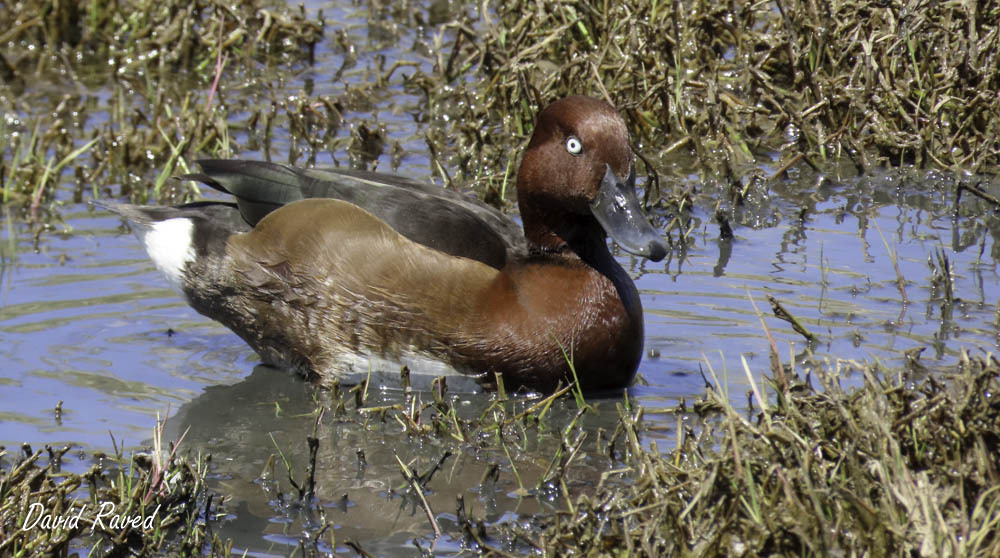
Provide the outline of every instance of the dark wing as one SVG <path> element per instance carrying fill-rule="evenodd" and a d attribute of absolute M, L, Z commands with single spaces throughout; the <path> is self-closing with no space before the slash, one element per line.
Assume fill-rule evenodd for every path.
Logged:
<path fill-rule="evenodd" d="M 510 257 L 525 252 L 525 241 L 520 228 L 504 214 L 473 197 L 439 187 L 388 174 L 338 169 L 305 169 L 258 161 L 224 160 L 203 160 L 198 162 L 204 172 L 181 177 L 200 181 L 218 190 L 234 195 L 243 218 L 253 226 L 274 209 L 295 201 L 308 198 L 332 198 L 349 202 L 373 214 L 408 239 L 451 255 L 470 258 L 500 269 Z"/>

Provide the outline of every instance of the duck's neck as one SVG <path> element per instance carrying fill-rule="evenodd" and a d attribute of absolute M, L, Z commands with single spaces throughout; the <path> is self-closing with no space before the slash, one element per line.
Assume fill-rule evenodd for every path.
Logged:
<path fill-rule="evenodd" d="M 642 323 L 642 309 L 638 291 L 632 279 L 612 255 L 608 247 L 607 238 L 602 229 L 598 227 L 587 234 L 579 236 L 576 240 L 567 244 L 568 248 L 585 263 L 612 282 L 630 318 L 636 321 L 641 333 Z"/>
<path fill-rule="evenodd" d="M 530 251 L 539 254 L 550 254 L 579 260 L 609 280 L 614 286 L 630 319 L 636 322 L 638 327 L 642 328 L 642 309 L 637 288 L 631 278 L 611 254 L 608 247 L 606 234 L 595 219 L 590 226 L 562 227 L 558 230 L 524 216 L 524 229 Z M 551 215 L 547 222 L 553 222 Z"/>
<path fill-rule="evenodd" d="M 550 254 L 561 253 L 567 249 L 569 242 L 565 237 L 571 237 L 565 231 L 572 230 L 567 226 L 553 226 L 553 222 L 563 221 L 563 219 L 555 219 L 557 214 L 553 212 L 545 216 L 539 215 L 537 210 L 524 209 L 523 204 L 521 213 L 525 237 L 530 251 L 534 253 L 546 253 Z"/>

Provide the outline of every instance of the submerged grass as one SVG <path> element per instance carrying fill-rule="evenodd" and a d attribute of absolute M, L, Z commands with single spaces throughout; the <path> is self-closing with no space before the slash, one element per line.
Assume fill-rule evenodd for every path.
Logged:
<path fill-rule="evenodd" d="M 668 229 L 681 245 L 697 224 L 687 217 L 696 198 L 691 174 L 724 182 L 729 204 L 742 204 L 800 165 L 824 168 L 845 156 L 860 173 L 879 165 L 911 164 L 983 173 L 1000 170 L 1000 63 L 1000 8 L 990 3 L 840 0 L 824 5 L 805 0 L 748 3 L 684 1 L 452 3 L 432 10 L 406 1 L 367 2 L 372 27 L 398 40 L 391 23 L 429 30 L 418 46 L 434 64 L 400 60 L 355 72 L 340 95 L 286 94 L 277 83 L 309 65 L 324 31 L 344 54 L 344 66 L 331 74 L 339 82 L 357 60 L 357 46 L 327 23 L 277 1 L 34 1 L 0 3 L 0 20 L 12 22 L 0 35 L 0 106 L 0 186 L 3 203 L 41 219 L 57 188 L 70 183 L 77 202 L 86 195 L 179 202 L 193 193 L 167 180 L 199 156 L 229 156 L 249 151 L 308 165 L 324 153 L 347 153 L 346 165 L 371 168 L 388 158 L 393 168 L 402 155 L 379 122 L 359 119 L 399 88 L 422 99 L 414 111 L 436 173 L 447 184 L 474 185 L 498 206 L 508 199 L 515 167 L 510 153 L 529 136 L 537 109 L 557 97 L 576 92 L 606 97 L 623 111 L 648 180 L 646 199 L 674 210 Z M 676 448 L 666 453 L 643 444 L 643 410 L 622 402 L 618 426 L 610 435 L 585 429 L 591 408 L 579 397 L 575 416 L 554 426 L 548 411 L 571 387 L 536 402 L 500 394 L 476 417 L 458 411 L 440 381 L 430 393 L 411 392 L 398 404 L 368 407 L 369 383 L 330 393 L 327 420 L 392 423 L 416 443 L 431 440 L 447 453 L 484 451 L 495 463 L 482 480 L 482 491 L 496 490 L 496 478 L 509 474 L 519 495 L 562 499 L 563 511 L 535 516 L 528 524 L 487 525 L 458 502 L 452 534 L 423 496 L 436 465 L 399 460 L 400 481 L 393 497 L 410 498 L 428 517 L 428 533 L 444 530 L 475 551 L 659 555 L 862 554 L 886 549 L 907 554 L 990 556 L 1000 554 L 998 361 L 965 355 L 955 370 L 927 377 L 917 365 L 896 373 L 877 366 L 816 363 L 798 373 L 776 366 L 770 393 L 746 370 L 757 405 L 743 416 L 717 381 L 686 414 L 702 415 L 700 426 L 679 427 Z M 213 498 L 203 487 L 207 460 L 128 458 L 120 455 L 80 476 L 61 472 L 62 450 L 0 454 L 0 554 L 65 554 L 83 541 L 111 554 L 229 552 L 210 532 Z M 154 530 L 96 531 L 93 539 L 82 538 L 84 529 L 19 531 L 31 502 L 68 510 L 86 488 L 87 502 L 112 501 L 145 517 L 162 504 Z M 320 539 L 337 548 L 335 531 L 314 499 L 314 460 L 304 483 L 294 478 L 295 464 L 283 456 L 292 500 L 317 508 L 310 553 L 320 553 Z M 600 456 L 608 465 L 593 488 L 565 480 L 575 464 Z M 948 259 L 931 262 L 935 292 L 947 302 L 951 291 Z M 533 483 L 519 459 L 529 449 L 546 448 L 542 475 Z M 848 368 L 865 378 L 861 388 L 844 392 L 839 382 Z M 276 148 L 275 129 L 289 131 L 288 143 Z M 763 163 L 775 168 L 769 177 L 755 168 Z M 86 92 L 89 87 L 109 92 L 105 99 Z M 313 461 L 319 439 L 307 438 Z M 107 119 L 94 124 L 93 112 L 106 112 Z M 363 554 L 363 542 L 348 541 L 350 547 Z M 959 186 L 980 198 L 979 187 Z"/>
<path fill-rule="evenodd" d="M 618 405 L 619 422 L 610 434 L 587 425 L 593 407 L 584 407 L 553 423 L 550 406 L 572 404 L 563 397 L 570 387 L 541 400 L 496 396 L 480 413 L 457 409 L 442 382 L 431 392 L 408 391 L 400 404 L 372 407 L 355 392 L 336 389 L 321 398 L 314 425 L 326 433 L 307 436 L 309 463 L 293 463 L 286 447 L 277 449 L 288 475 L 277 474 L 273 457 L 262 478 L 278 514 L 303 523 L 298 553 L 322 556 L 348 547 L 363 555 L 366 541 L 344 540 L 326 514 L 339 503 L 321 501 L 323 476 L 315 474 L 319 444 L 334 443 L 346 421 L 370 429 L 400 423 L 413 446 L 429 443 L 435 450 L 407 459 L 394 452 L 399 476 L 386 496 L 427 517 L 426 535 L 413 541 L 416 546 L 447 536 L 472 552 L 501 555 L 537 552 L 552 556 L 614 554 L 637 556 L 696 555 L 858 555 L 874 553 L 932 556 L 995 556 L 1000 550 L 1000 369 L 1000 360 L 965 354 L 953 369 L 930 376 L 917 366 L 895 371 L 869 364 L 812 362 L 759 384 L 743 362 L 750 386 L 748 410 L 734 409 L 724 377 L 712 371 L 703 398 L 680 408 L 676 447 L 666 452 L 644 442 L 644 410 L 625 397 Z M 32 451 L 26 448 L 21 456 L 2 453 L 0 551 L 30 556 L 65 555 L 68 548 L 92 547 L 104 553 L 127 552 L 142 555 L 201 552 L 227 556 L 232 546 L 212 535 L 219 500 L 204 485 L 210 457 L 189 460 L 169 452 L 161 461 L 140 455 L 127 459 L 120 455 L 80 476 L 59 471 L 64 450 Z M 472 516 L 459 496 L 456 512 L 433 508 L 425 493 L 435 491 L 435 474 L 452 456 L 461 452 L 489 462 L 477 491 L 484 498 L 503 497 L 514 478 L 516 497 L 554 502 L 556 509 L 507 522 Z M 88 504 L 90 515 L 106 500 L 142 517 L 155 516 L 155 529 L 98 530 L 90 536 L 86 514 L 78 529 L 20 531 L 28 509 L 35 501 L 60 512 Z M 845 391 L 840 384 L 852 374 L 864 377 L 861 386 Z M 579 468 L 602 471 L 589 482 L 579 475 Z M 537 481 L 528 482 L 519 469 L 536 468 Z M 365 470 L 365 454 L 358 452 L 358 471 Z"/>
<path fill-rule="evenodd" d="M 224 543 L 212 534 L 210 524 L 219 518 L 222 503 L 204 485 L 211 457 L 185 457 L 175 454 L 175 446 L 163 456 L 158 443 L 151 453 L 125 453 L 116 449 L 115 455 L 97 455 L 95 464 L 82 474 L 63 471 L 63 461 L 71 447 L 34 450 L 26 444 L 18 451 L 9 452 L 0 446 L 0 556 L 66 556 L 84 551 L 93 556 L 135 556 L 208 554 L 228 557 L 232 543 Z M 159 424 L 154 440 L 159 440 Z"/>
<path fill-rule="evenodd" d="M 621 406 L 621 423 L 607 447 L 624 446 L 625 451 L 615 452 L 625 469 L 602 478 L 596 487 L 575 497 L 564 512 L 541 517 L 529 528 L 514 523 L 503 528 L 513 540 L 526 541 L 546 555 L 618 552 L 639 556 L 694 555 L 858 555 L 885 552 L 896 555 L 947 556 L 996 556 L 1000 551 L 1000 404 L 995 396 L 1000 385 L 1000 362 L 991 356 L 975 357 L 965 354 L 954 370 L 934 377 L 906 371 L 892 372 L 873 365 L 814 364 L 758 408 L 741 415 L 719 387 L 708 386 L 705 403 L 722 410 L 717 421 L 703 422 L 701 430 L 686 429 L 674 450 L 664 453 L 642 447 L 641 410 Z M 863 386 L 844 392 L 839 383 L 850 368 L 864 376 Z"/>
<path fill-rule="evenodd" d="M 990 174 L 1000 169 L 1000 105 L 992 97 L 1000 85 L 1000 8 L 955 0 L 945 2 L 841 0 L 821 6 L 805 0 L 757 2 L 566 2 L 556 0 L 420 5 L 405 0 L 366 3 L 373 44 L 357 45 L 335 24 L 282 3 L 259 0 L 182 2 L 141 0 L 67 2 L 36 0 L 0 4 L 0 19 L 14 23 L 0 37 L 4 46 L 0 101 L 8 115 L 4 140 L 3 197 L 37 205 L 57 183 L 56 162 L 73 171 L 77 200 L 86 192 L 165 201 L 185 200 L 193 193 L 164 181 L 200 156 L 231 156 L 248 150 L 308 165 L 324 152 L 347 154 L 345 165 L 372 168 L 385 158 L 394 169 L 403 152 L 367 114 L 402 90 L 423 100 L 412 111 L 432 157 L 434 172 L 447 184 L 473 185 L 500 206 L 509 190 L 511 154 L 529 136 L 537 110 L 555 98 L 576 92 L 605 97 L 621 109 L 629 124 L 647 182 L 647 202 L 661 201 L 680 215 L 691 209 L 690 175 L 728 185 L 733 203 L 739 203 L 756 188 L 805 164 L 823 170 L 847 158 L 860 173 L 877 166 L 910 164 Z M 326 71 L 344 87 L 338 95 L 313 96 L 310 84 L 294 96 L 269 85 L 311 65 L 324 32 L 331 32 L 333 48 L 343 54 L 343 66 Z M 389 62 L 380 54 L 372 67 L 356 68 L 360 52 L 402 40 L 405 29 L 418 29 L 413 58 Z M 52 83 L 37 108 L 23 105 L 26 84 Z M 91 87 L 110 88 L 106 107 L 86 92 Z M 274 151 L 274 130 L 290 130 L 289 143 Z M 94 126 L 86 115 L 106 110 L 109 120 Z M 685 227 L 678 221 L 670 223 L 683 243 Z M 757 170 L 762 163 L 771 168 L 769 178 Z"/>

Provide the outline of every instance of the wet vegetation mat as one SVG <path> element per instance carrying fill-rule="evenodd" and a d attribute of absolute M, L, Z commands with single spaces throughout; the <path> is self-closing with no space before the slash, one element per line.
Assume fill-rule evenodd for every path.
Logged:
<path fill-rule="evenodd" d="M 548 555 L 603 553 L 617 548 L 629 555 L 654 556 L 678 555 L 787 556 L 886 554 L 920 556 L 990 556 L 1000 552 L 1000 406 L 995 393 L 1000 384 L 1000 363 L 994 357 L 964 357 L 959 365 L 946 373 L 931 375 L 920 368 L 895 372 L 856 363 L 815 363 L 793 372 L 781 371 L 762 382 L 753 383 L 748 398 L 760 404 L 743 412 L 734 409 L 725 383 L 713 370 L 706 396 L 691 410 L 718 409 L 718 421 L 702 421 L 702 429 L 679 428 L 677 447 L 669 452 L 645 451 L 641 445 L 641 411 L 622 415 L 627 483 L 602 482 L 559 513 L 540 519 L 544 533 L 518 527 L 512 533 Z M 864 375 L 863 387 L 844 391 L 840 385 L 848 372 Z"/>
<path fill-rule="evenodd" d="M 486 37 L 457 42 L 445 66 L 445 78 L 470 70 L 489 80 L 482 97 L 460 86 L 455 91 L 467 100 L 469 122 L 493 113 L 507 115 L 508 133 L 530 126 L 533 109 L 544 100 L 583 88 L 609 97 L 629 118 L 634 136 L 651 156 L 680 150 L 696 158 L 696 167 L 740 175 L 757 157 L 780 158 L 782 168 L 801 161 L 814 166 L 848 156 L 861 171 L 874 165 L 914 164 L 993 173 L 997 168 L 997 134 L 1000 118 L 994 93 L 1000 85 L 998 57 L 1000 8 L 994 4 L 840 1 L 821 3 L 780 0 L 772 2 L 506 2 L 496 8 L 495 19 L 486 17 Z"/>
<path fill-rule="evenodd" d="M 475 2 L 357 1 L 349 7 L 364 14 L 364 29 L 345 29 L 311 3 L 307 9 L 276 1 L 35 0 L 0 4 L 0 112 L 0 193 L 5 217 L 29 220 L 41 235 L 65 207 L 94 197 L 174 204 L 201 196 L 195 185 L 171 181 L 201 157 L 240 157 L 385 170 L 407 167 L 448 187 L 474 189 L 496 206 L 510 208 L 516 160 L 540 107 L 568 93 L 605 97 L 619 108 L 629 124 L 647 199 L 678 244 L 707 219 L 720 222 L 722 242 L 733 237 L 729 222 L 766 227 L 771 199 L 784 198 L 803 222 L 813 193 L 847 176 L 937 171 L 936 200 L 950 200 L 982 253 L 1000 228 L 994 175 L 1000 167 L 1000 5 L 994 2 L 834 1 L 703 2 L 698 0 L 602 2 L 535 1 Z M 655 419 L 679 424 L 670 448 L 651 443 L 649 413 L 628 398 L 587 402 L 567 388 L 554 397 L 450 396 L 444 387 L 384 395 L 364 384 L 318 394 L 305 419 L 310 427 L 263 444 L 269 464 L 244 476 L 269 495 L 267 514 L 299 530 L 291 539 L 300 554 L 383 553 L 357 533 L 344 537 L 332 514 L 362 513 L 322 464 L 335 463 L 365 483 L 387 485 L 377 496 L 409 511 L 417 533 L 404 542 L 418 552 L 568 555 L 843 555 L 1000 556 L 1000 402 L 1000 364 L 984 350 L 942 370 L 926 370 L 916 355 L 901 369 L 849 361 L 776 363 L 765 378 L 747 368 L 735 371 L 750 393 L 729 393 L 728 372 L 704 362 L 705 394 Z M 65 448 L 0 450 L 0 555 L 228 555 L 226 479 L 213 478 L 211 460 L 187 453 L 186 446 L 218 449 L 254 429 L 224 422 L 229 433 L 139 455 L 117 452 L 84 471 L 64 471 Z M 952 271 L 943 250 L 931 261 L 933 299 L 950 312 Z M 337 446 L 345 431 L 384 440 L 382 457 Z M 475 472 L 450 493 L 442 470 L 454 463 Z M 97 525 L 102 502 L 139 524 Z M 530 502 L 515 514 L 488 512 L 497 498 Z M 334 53 L 335 67 L 316 67 L 319 50 Z M 429 153 L 426 165 L 412 164 L 414 152 Z M 896 267 L 904 309 L 906 282 Z M 33 520 L 47 529 L 22 529 Z"/>
<path fill-rule="evenodd" d="M 813 363 L 793 369 L 779 366 L 770 376 L 757 378 L 747 367 L 743 372 L 751 381 L 745 411 L 733 407 L 726 374 L 706 364 L 706 394 L 674 411 L 679 420 L 676 447 L 665 452 L 644 443 L 644 411 L 625 400 L 617 404 L 618 419 L 612 428 L 597 427 L 600 414 L 581 400 L 564 397 L 569 389 L 544 399 L 497 396 L 483 408 L 471 410 L 439 383 L 430 393 L 411 391 L 395 402 L 369 397 L 366 384 L 327 393 L 312 416 L 313 435 L 302 435 L 297 452 L 274 441 L 271 457 L 257 481 L 271 496 L 273 514 L 299 526 L 298 545 L 303 556 L 352 551 L 367 556 L 366 542 L 340 536 L 330 515 L 339 508 L 350 514 L 360 493 L 325 477 L 317 463 L 336 460 L 343 429 L 362 428 L 375 438 L 401 428 L 406 444 L 391 449 L 395 473 L 378 476 L 391 487 L 381 496 L 425 525 L 412 542 L 419 552 L 432 552 L 441 540 L 450 552 L 574 554 L 673 555 L 812 555 L 886 553 L 927 556 L 995 556 L 1000 550 L 1000 401 L 1000 363 L 994 357 L 965 355 L 954 369 L 932 375 L 918 366 L 896 372 L 857 363 Z M 226 524 L 219 499 L 204 488 L 209 459 L 183 458 L 173 446 L 127 460 L 118 454 L 112 470 L 96 465 L 82 475 L 60 473 L 59 465 L 66 450 L 2 454 L 0 549 L 24 555 L 63 554 L 83 541 L 111 555 L 201 551 L 228 556 L 232 546 L 215 535 Z M 486 521 L 481 512 L 467 511 L 466 496 L 489 501 L 510 492 L 527 501 L 538 500 L 540 511 L 515 520 Z M 448 492 L 450 460 L 471 457 L 480 464 L 481 479 L 458 488 L 457 506 L 434 510 L 436 492 Z M 104 502 L 112 502 L 139 520 L 139 526 L 92 529 Z M 83 515 L 78 524 L 54 530 L 21 530 L 29 522 L 45 521 L 34 505 L 57 516 Z M 364 479 L 373 457 L 357 451 L 357 479 Z M 864 377 L 860 388 L 844 390 L 840 385 L 854 374 Z"/>
<path fill-rule="evenodd" d="M 225 71 L 235 71 L 239 79 L 257 80 L 276 63 L 291 71 L 310 61 L 317 42 L 322 38 L 323 24 L 280 2 L 191 2 L 138 0 L 73 2 L 54 0 L 0 4 L 0 18 L 15 24 L 0 37 L 0 43 L 10 46 L 0 56 L 5 91 L 0 104 L 5 113 L 0 150 L 4 153 L 3 200 L 30 207 L 35 217 L 41 201 L 53 199 L 52 190 L 68 181 L 75 184 L 74 200 L 82 201 L 84 190 L 96 197 L 126 195 L 138 200 L 183 198 L 184 194 L 161 190 L 169 177 L 187 168 L 187 159 L 197 154 L 232 155 L 228 142 L 231 128 L 242 124 L 229 121 L 242 106 L 219 108 L 219 79 Z M 301 109 L 282 103 L 284 110 Z M 96 88 L 107 92 L 95 95 Z"/>
<path fill-rule="evenodd" d="M 168 177 L 184 171 L 192 158 L 253 153 L 307 164 L 323 152 L 347 154 L 344 164 L 372 168 L 384 154 L 395 168 L 402 150 L 377 120 L 349 120 L 406 93 L 414 103 L 394 110 L 411 112 L 443 181 L 502 194 L 514 164 L 509 157 L 530 134 L 535 112 L 553 99 L 573 92 L 606 97 L 626 115 L 654 202 L 658 194 L 674 208 L 686 208 L 692 173 L 731 186 L 736 197 L 763 164 L 773 178 L 804 164 L 822 170 L 848 159 L 857 171 L 901 163 L 992 175 L 1000 163 L 1000 104 L 993 98 L 1000 87 L 1000 6 L 965 2 L 793 1 L 756 2 L 506 2 L 497 4 L 368 2 L 369 38 L 361 45 L 335 23 L 278 2 L 189 2 L 136 0 L 73 2 L 35 0 L 0 4 L 0 17 L 13 23 L 0 35 L 3 121 L 3 196 L 38 206 L 61 181 L 72 176 L 80 200 L 84 193 L 170 200 L 189 198 L 194 191 L 164 189 Z M 310 67 L 317 44 L 325 39 L 343 56 L 340 68 L 321 68 L 323 77 L 346 84 L 339 94 L 313 95 L 311 78 L 298 93 L 286 94 L 280 84 Z M 420 30 L 409 59 L 391 60 L 379 52 L 412 29 Z M 290 137 L 275 150 L 275 130 L 287 130 Z M 366 67 L 358 64 L 365 50 L 376 52 Z M 111 89 L 109 95 L 87 95 L 96 87 Z"/>
<path fill-rule="evenodd" d="M 34 450 L 26 443 L 18 450 L 9 451 L 0 446 L 0 556 L 67 556 L 71 555 L 114 556 L 189 555 L 210 551 L 218 555 L 228 554 L 228 547 L 211 534 L 212 521 L 221 515 L 215 495 L 206 489 L 205 480 L 211 458 L 174 456 L 175 447 L 154 447 L 152 452 L 127 454 L 116 450 L 115 455 L 95 454 L 93 465 L 83 474 L 63 470 L 64 461 L 73 462 L 69 447 Z"/>

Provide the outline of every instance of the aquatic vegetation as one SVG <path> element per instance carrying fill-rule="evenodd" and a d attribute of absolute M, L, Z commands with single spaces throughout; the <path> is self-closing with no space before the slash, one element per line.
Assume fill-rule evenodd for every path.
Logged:
<path fill-rule="evenodd" d="M 193 192 L 166 181 L 198 156 L 232 156 L 248 150 L 309 163 L 321 152 L 347 152 L 350 165 L 372 167 L 384 156 L 398 165 L 400 147 L 386 139 L 378 121 L 344 122 L 344 113 L 360 113 L 387 102 L 401 89 L 422 99 L 414 115 L 443 182 L 472 186 L 499 204 L 505 193 L 511 154 L 530 133 L 533 115 L 550 100 L 575 92 L 606 97 L 625 114 L 649 182 L 647 195 L 681 213 L 690 207 L 690 174 L 733 184 L 736 200 L 745 195 L 756 166 L 766 163 L 773 179 L 803 164 L 822 170 L 847 159 L 859 173 L 877 166 L 910 164 L 983 173 L 997 172 L 1000 107 L 988 97 L 999 85 L 1000 10 L 955 1 L 934 3 L 843 0 L 822 6 L 798 1 L 756 3 L 636 2 L 568 4 L 550 1 L 418 6 L 399 1 L 367 6 L 375 49 L 400 38 L 401 26 L 428 30 L 417 38 L 415 59 L 388 61 L 378 54 L 372 67 L 356 68 L 361 50 L 336 24 L 278 2 L 191 2 L 134 0 L 115 3 L 36 1 L 0 5 L 0 17 L 15 24 L 1 35 L 6 49 L 0 68 L 4 83 L 0 103 L 7 114 L 3 198 L 39 206 L 55 183 L 76 182 L 78 200 L 84 193 L 170 200 L 189 198 Z M 343 66 L 332 73 L 335 81 L 351 75 L 338 95 L 282 94 L 271 85 L 308 66 L 325 32 L 343 55 Z M 106 107 L 84 92 L 86 87 L 111 87 Z M 272 148 L 274 129 L 289 130 L 290 140 L 276 153 Z M 106 111 L 109 121 L 94 123 L 88 114 Z"/>
<path fill-rule="evenodd" d="M 540 517 L 527 529 L 522 522 L 505 527 L 512 540 L 528 543 L 547 555 L 623 552 L 631 556 L 700 555 L 793 555 L 864 554 L 880 548 L 903 554 L 946 556 L 991 556 L 1000 551 L 1000 436 L 1000 404 L 995 396 L 1000 385 L 1000 362 L 990 356 L 975 357 L 965 354 L 960 364 L 944 375 L 930 375 L 918 369 L 891 372 L 876 365 L 813 363 L 803 368 L 783 386 L 773 378 L 766 380 L 775 393 L 762 401 L 754 384 L 753 397 L 757 404 L 742 415 L 714 377 L 700 406 L 719 409 L 719 421 L 703 421 L 701 430 L 679 429 L 677 447 L 664 453 L 642 447 L 642 410 L 622 406 L 620 425 L 607 448 L 621 462 L 619 470 L 568 503 L 566 512 Z M 841 390 L 842 375 L 851 370 L 864 375 L 864 385 L 856 390 Z"/>
<path fill-rule="evenodd" d="M 355 167 L 394 169 L 407 154 L 375 114 L 401 95 L 411 99 L 400 109 L 431 156 L 430 172 L 447 186 L 472 187 L 498 207 L 510 202 L 514 153 L 530 135 L 534 113 L 551 99 L 575 92 L 609 98 L 628 119 L 649 204 L 668 212 L 665 228 L 678 246 L 705 224 L 692 216 L 692 206 L 714 215 L 727 238 L 742 221 L 734 209 L 763 205 L 797 174 L 817 172 L 817 190 L 844 174 L 867 173 L 883 165 L 947 169 L 938 186 L 955 190 L 955 219 L 974 231 L 953 242 L 997 259 L 997 192 L 966 173 L 990 175 L 1000 168 L 1000 63 L 1000 8 L 987 3 L 845 0 L 824 4 L 795 0 L 754 3 L 689 1 L 563 2 L 357 2 L 368 16 L 370 44 L 358 43 L 336 23 L 277 1 L 38 0 L 0 3 L 0 45 L 0 193 L 4 209 L 40 224 L 59 214 L 59 203 L 109 197 L 174 203 L 198 196 L 190 185 L 169 180 L 197 157 L 247 155 L 308 165 L 324 159 Z M 899 371 L 872 364 L 818 362 L 774 367 L 765 382 L 753 381 L 747 410 L 736 409 L 721 377 L 710 377 L 704 397 L 673 410 L 679 423 L 675 448 L 647 447 L 648 412 L 623 400 L 614 430 L 593 429 L 591 407 L 580 401 L 567 420 L 556 421 L 550 409 L 570 398 L 531 400 L 500 394 L 473 413 L 455 404 L 441 383 L 429 392 L 407 391 L 398 402 L 372 404 L 368 383 L 323 394 L 317 403 L 316 425 L 392 427 L 398 439 L 435 448 L 436 454 L 394 464 L 389 495 L 426 515 L 426 541 L 438 530 L 474 551 L 662 555 L 849 554 L 889 548 L 908 554 L 990 556 L 1000 553 L 998 377 L 1000 365 L 991 355 L 964 355 L 952 369 L 927 373 L 917 349 Z M 221 498 L 206 489 L 207 458 L 185 457 L 182 448 L 158 465 L 153 456 L 113 456 L 80 475 L 62 470 L 64 450 L 0 449 L 0 554 L 63 554 L 82 542 L 120 553 L 229 552 L 213 534 Z M 274 514 L 314 511 L 302 553 L 365 548 L 365 541 L 341 541 L 314 491 L 315 453 L 334 437 L 301 434 L 311 464 L 286 459 L 278 442 L 267 485 L 278 496 Z M 460 499 L 453 509 L 436 509 L 426 497 L 442 464 L 464 454 L 483 456 L 488 465 L 477 489 L 488 495 L 505 490 L 559 507 L 509 524 L 488 521 Z M 158 518 L 177 522 L 151 531 L 100 531 L 90 540 L 80 531 L 19 531 L 33 502 L 68 511 L 75 502 L 117 501 L 144 519 L 162 503 Z M 928 261 L 930 287 L 943 320 L 954 310 L 953 264 L 943 250 Z M 412 58 L 361 63 L 366 49 L 376 51 L 413 30 Z M 593 484 L 571 482 L 573 472 L 589 459 L 605 467 Z M 327 44 L 343 58 L 338 68 L 313 67 L 314 50 Z M 901 305 L 919 287 L 895 267 Z M 840 389 L 848 374 L 864 378 L 858 389 Z M 335 85 L 318 92 L 312 71 Z M 792 323 L 796 318 L 775 298 L 774 308 Z M 895 256 L 891 239 L 876 246 Z"/>
<path fill-rule="evenodd" d="M 34 220 L 42 200 L 51 200 L 54 187 L 75 183 L 74 200 L 81 201 L 86 190 L 96 198 L 114 195 L 143 199 L 179 200 L 191 196 L 190 190 L 163 188 L 170 176 L 187 168 L 185 160 L 198 153 L 230 154 L 230 116 L 243 107 L 226 107 L 218 88 L 218 77 L 233 70 L 244 79 L 258 78 L 278 63 L 288 69 L 310 62 L 324 24 L 282 3 L 243 1 L 223 3 L 137 0 L 117 2 L 64 2 L 40 0 L 0 4 L 0 20 L 15 22 L 0 41 L 11 47 L 4 55 L 5 88 L 0 90 L 0 106 L 5 114 L 0 150 L 9 162 L 1 167 L 3 202 L 30 203 Z M 108 90 L 107 98 L 91 94 L 88 87 Z M 285 110 L 299 109 L 294 103 L 284 103 Z"/>
<path fill-rule="evenodd" d="M 675 410 L 677 417 L 691 415 L 699 420 L 679 420 L 676 447 L 668 451 L 644 444 L 644 411 L 625 399 L 618 404 L 619 421 L 614 431 L 593 433 L 586 405 L 553 424 L 551 406 L 569 403 L 564 390 L 540 400 L 498 395 L 476 414 L 457 407 L 442 381 L 429 393 L 410 390 L 399 404 L 371 405 L 366 384 L 328 392 L 318 400 L 312 435 L 303 434 L 309 463 L 294 463 L 279 444 L 260 478 L 275 499 L 275 513 L 290 520 L 306 514 L 300 551 L 318 555 L 343 545 L 363 553 L 365 542 L 341 540 L 327 515 L 334 504 L 317 497 L 316 455 L 321 444 L 336 443 L 336 429 L 354 423 L 370 432 L 399 425 L 412 445 L 430 444 L 432 455 L 405 462 L 397 456 L 400 474 L 388 496 L 408 503 L 427 517 L 426 542 L 442 533 L 481 553 L 520 553 L 532 549 L 552 555 L 622 552 L 638 556 L 862 553 L 877 548 L 926 555 L 994 556 L 1000 549 L 1000 442 L 999 361 L 966 354 L 952 370 L 931 376 L 918 366 L 893 372 L 874 365 L 820 362 L 772 371 L 765 383 L 753 382 L 745 412 L 733 407 L 722 372 L 710 371 L 704 396 Z M 92 515 L 106 500 L 148 514 L 159 505 L 157 530 L 99 531 L 88 540 L 102 548 L 143 549 L 143 554 L 196 548 L 227 556 L 227 545 L 212 536 L 220 502 L 204 487 L 209 457 L 190 459 L 174 449 L 167 458 L 161 446 L 150 455 L 164 455 L 160 462 L 144 454 L 127 460 L 120 455 L 82 475 L 58 472 L 64 451 L 49 450 L 48 464 L 40 466 L 44 452 L 0 453 L 3 506 L 0 549 L 24 549 L 29 556 L 63 549 L 85 529 L 52 532 L 53 537 L 19 531 L 31 502 L 43 502 L 48 510 L 78 509 L 80 492 L 89 490 Z M 516 522 L 492 522 L 468 513 L 462 499 L 446 530 L 439 521 L 453 510 L 432 509 L 423 493 L 435 488 L 435 474 L 453 455 L 469 453 L 490 464 L 478 489 L 483 498 L 506 490 L 497 478 L 514 478 L 522 498 L 558 499 L 558 511 L 523 517 Z M 607 462 L 595 484 L 581 481 L 574 472 L 584 460 Z M 840 384 L 848 374 L 863 374 L 862 386 L 845 391 Z M 532 481 L 522 471 L 542 464 Z M 365 455 L 358 453 L 358 471 L 365 469 Z"/>
<path fill-rule="evenodd" d="M 926 3 L 843 0 L 822 5 L 806 2 L 586 2 L 575 6 L 559 2 L 503 2 L 492 11 L 454 23 L 456 38 L 431 75 L 418 72 L 409 82 L 424 91 L 431 117 L 448 116 L 459 124 L 461 151 L 474 154 L 460 165 L 499 168 L 489 138 L 507 135 L 523 137 L 535 106 L 572 91 L 608 97 L 628 118 L 640 152 L 646 155 L 657 173 L 681 155 L 693 160 L 676 168 L 678 177 L 695 170 L 736 182 L 759 160 L 775 164 L 778 176 L 794 165 L 807 164 L 817 169 L 845 157 L 861 172 L 874 166 L 909 164 L 991 173 L 998 169 L 1000 105 L 987 99 L 1000 84 L 1000 67 L 996 60 L 1000 37 L 1000 10 L 953 2 Z M 493 122 L 498 134 L 484 134 L 478 122 Z"/>
<path fill-rule="evenodd" d="M 94 455 L 94 465 L 81 474 L 63 470 L 71 446 L 34 450 L 26 444 L 10 453 L 0 446 L 0 553 L 6 556 L 69 556 L 71 551 L 87 548 L 103 555 L 189 555 L 194 552 L 229 556 L 231 545 L 213 536 L 210 525 L 224 515 L 222 501 L 206 488 L 205 480 L 211 457 L 175 455 L 176 447 L 161 448 L 161 424 L 157 424 L 154 440 L 156 445 L 151 452 L 126 454 L 117 448 L 114 455 Z"/>

